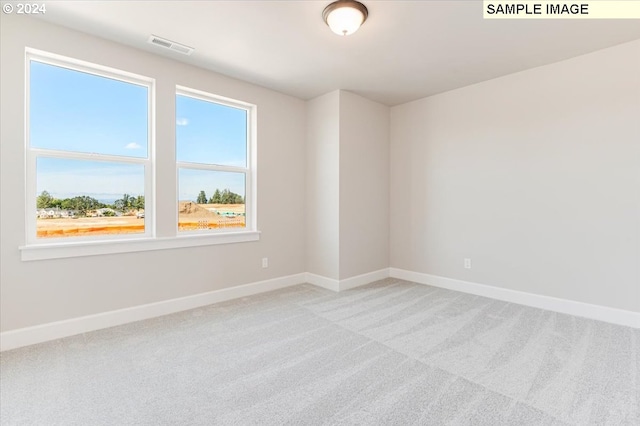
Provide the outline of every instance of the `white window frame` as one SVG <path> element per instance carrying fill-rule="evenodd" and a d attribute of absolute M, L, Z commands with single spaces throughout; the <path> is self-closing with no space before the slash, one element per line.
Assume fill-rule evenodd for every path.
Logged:
<path fill-rule="evenodd" d="M 25 244 L 19 247 L 23 261 L 63 258 L 204 246 L 255 241 L 260 240 L 260 233 L 257 229 L 257 198 L 256 194 L 257 180 L 257 106 L 247 103 L 176 85 L 176 93 L 185 89 L 186 96 L 197 97 L 204 96 L 203 100 L 211 101 L 247 110 L 247 156 L 245 206 L 245 228 L 233 228 L 221 230 L 206 230 L 202 233 L 195 232 L 178 232 L 178 162 L 172 172 L 176 174 L 175 217 L 175 235 L 157 236 L 157 225 L 162 225 L 163 229 L 172 229 L 169 223 L 157 223 L 158 217 L 156 209 L 156 175 L 158 171 L 156 160 L 156 114 L 157 110 L 156 79 L 31 48 L 26 48 L 25 63 L 25 138 L 24 142 L 25 164 Z M 148 119 L 148 149 L 146 158 L 130 157 L 31 148 L 29 131 L 30 69 L 31 60 L 135 84 L 147 86 L 149 90 Z M 145 232 L 137 234 L 51 238 L 37 238 L 37 224 L 35 215 L 37 204 L 37 178 L 36 161 L 37 157 L 61 158 L 145 165 Z M 161 173 L 172 173 L 171 169 L 162 168 Z M 175 109 L 170 117 L 162 118 L 175 120 Z M 174 134 L 174 153 L 176 147 Z M 191 168 L 192 163 L 186 163 Z"/>
<path fill-rule="evenodd" d="M 155 145 L 154 124 L 155 114 L 155 80 L 150 78 L 86 62 L 27 48 L 25 68 L 26 76 L 25 110 L 26 194 L 26 241 L 28 246 L 34 246 L 71 243 L 92 242 L 101 242 L 128 239 L 133 240 L 147 238 L 152 238 L 155 234 L 154 207 Z M 30 126 L 30 65 L 32 61 L 38 62 L 130 84 L 146 87 L 148 92 L 147 101 L 148 112 L 147 119 L 147 157 L 131 157 L 105 154 L 35 148 L 31 147 L 29 130 Z M 99 162 L 140 165 L 144 166 L 145 228 L 144 233 L 85 236 L 37 238 L 37 221 L 35 213 L 37 209 L 37 158 L 53 158 Z"/>
<path fill-rule="evenodd" d="M 199 90 L 177 85 L 176 90 L 176 96 L 184 96 L 203 101 L 243 110 L 246 112 L 246 167 L 217 165 L 216 164 L 176 161 L 176 187 L 179 194 L 179 173 L 180 169 L 243 173 L 245 177 L 245 228 L 226 228 L 183 231 L 178 230 L 179 217 L 175 224 L 176 234 L 190 235 L 231 234 L 244 231 L 256 231 L 256 216 L 255 177 L 256 173 L 255 150 L 255 127 L 256 105 L 216 95 Z M 176 209 L 179 201 L 176 195 Z M 176 130 L 176 149 L 177 147 L 177 128 Z"/>

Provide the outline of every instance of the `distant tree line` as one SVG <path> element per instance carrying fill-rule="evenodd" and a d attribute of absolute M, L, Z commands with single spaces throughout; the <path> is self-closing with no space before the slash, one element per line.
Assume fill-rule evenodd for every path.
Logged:
<path fill-rule="evenodd" d="M 144 209 L 145 205 L 145 197 L 140 195 L 135 197 L 128 194 L 123 194 L 122 198 L 115 201 L 113 205 L 107 206 L 124 213 L 130 210 L 137 210 Z"/>
<path fill-rule="evenodd" d="M 233 192 L 228 189 L 221 190 L 216 189 L 212 197 L 208 199 L 204 190 L 200 191 L 196 202 L 199 204 L 245 204 L 244 198 L 240 195 Z"/>
<path fill-rule="evenodd" d="M 56 208 L 64 210 L 72 210 L 77 212 L 79 216 L 85 216 L 90 211 L 104 208 L 108 208 L 125 213 L 131 210 L 137 210 L 144 209 L 145 203 L 145 197 L 141 195 L 135 197 L 125 193 L 122 198 L 117 200 L 112 204 L 103 203 L 96 199 L 88 196 L 78 196 L 71 198 L 59 199 L 52 196 L 47 191 L 43 191 L 37 198 L 37 208 L 41 209 Z"/>

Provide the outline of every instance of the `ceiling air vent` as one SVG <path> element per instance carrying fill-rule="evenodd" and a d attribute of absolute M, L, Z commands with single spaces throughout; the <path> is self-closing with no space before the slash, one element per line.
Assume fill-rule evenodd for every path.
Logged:
<path fill-rule="evenodd" d="M 191 55 L 194 50 L 194 48 L 175 42 L 153 35 L 151 35 L 148 40 L 149 43 L 180 53 L 186 55 Z"/>

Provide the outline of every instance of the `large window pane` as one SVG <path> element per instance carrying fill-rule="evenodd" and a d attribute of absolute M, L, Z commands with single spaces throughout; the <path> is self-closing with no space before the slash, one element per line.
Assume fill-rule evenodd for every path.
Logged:
<path fill-rule="evenodd" d="M 241 173 L 190 169 L 179 169 L 179 217 L 178 230 L 183 231 L 188 231 L 200 229 L 211 229 L 244 228 L 246 224 L 245 193 L 245 174 Z"/>
<path fill-rule="evenodd" d="M 37 161 L 36 172 L 37 198 L 36 203 L 37 238 L 143 233 L 145 229 L 144 210 L 145 206 L 144 187 L 144 165 L 39 157 Z"/>
<path fill-rule="evenodd" d="M 30 146 L 35 148 L 147 158 L 148 153 L 148 91 L 147 87 L 34 61 L 30 61 L 29 129 Z"/>
<path fill-rule="evenodd" d="M 176 149 L 177 161 L 230 166 L 247 167 L 247 111 L 245 110 L 177 94 L 176 101 Z"/>

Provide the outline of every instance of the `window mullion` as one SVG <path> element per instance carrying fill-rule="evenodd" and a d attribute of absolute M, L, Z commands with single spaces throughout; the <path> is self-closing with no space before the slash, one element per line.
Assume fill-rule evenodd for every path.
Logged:
<path fill-rule="evenodd" d="M 245 167 L 229 166 L 218 165 L 210 164 L 206 164 L 186 162 L 177 162 L 177 167 L 180 168 L 201 170 L 222 171 L 228 172 L 247 173 L 251 170 Z"/>
<path fill-rule="evenodd" d="M 86 153 L 71 151 L 52 150 L 39 148 L 30 148 L 30 152 L 34 155 L 40 157 L 44 157 L 81 160 L 116 162 L 120 163 L 143 164 L 150 164 L 150 158 L 127 157 L 93 153 Z"/>
<path fill-rule="evenodd" d="M 35 196 L 27 196 L 25 201 L 26 213 L 26 233 L 27 231 L 26 239 L 27 243 L 34 243 L 36 239 L 37 227 L 37 220 L 35 213 L 37 210 L 37 197 L 36 161 L 38 157 L 27 150 L 26 161 L 26 171 L 27 169 L 26 188 L 27 194 L 31 194 Z"/>

